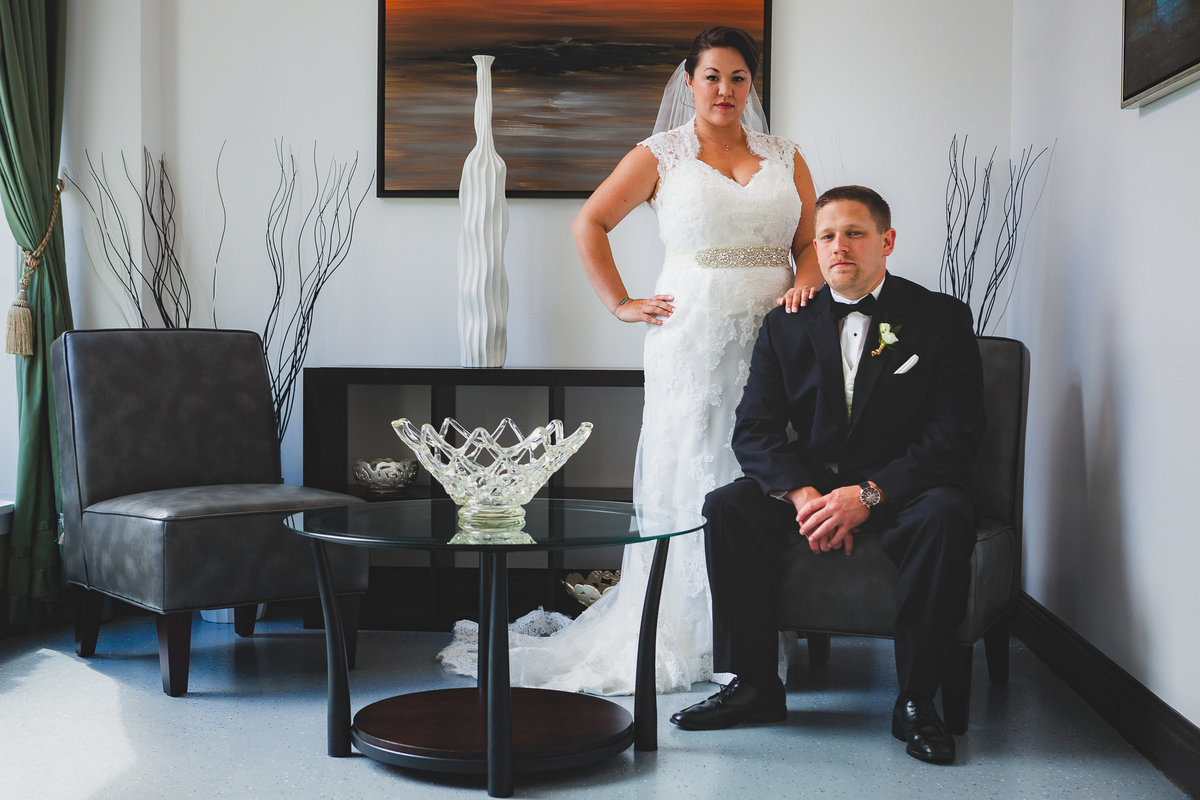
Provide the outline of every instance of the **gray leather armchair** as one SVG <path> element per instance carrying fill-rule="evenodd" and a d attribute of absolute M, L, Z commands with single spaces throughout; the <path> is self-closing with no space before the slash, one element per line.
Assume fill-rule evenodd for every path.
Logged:
<path fill-rule="evenodd" d="M 70 330 L 53 343 L 52 358 L 63 504 L 63 558 L 66 581 L 79 587 L 75 629 L 77 654 L 87 657 L 95 653 L 103 594 L 156 613 L 163 691 L 174 697 L 186 693 L 193 610 L 234 607 L 236 633 L 251 636 L 258 603 L 306 598 L 318 594 L 310 541 L 287 530 L 281 520 L 296 510 L 361 502 L 346 494 L 283 484 L 269 378 L 258 335 L 241 330 Z M 354 661 L 359 598 L 367 588 L 368 550 L 329 547 L 330 562 L 346 621 L 349 663 Z"/>
<path fill-rule="evenodd" d="M 1029 352 L 1022 342 L 998 337 L 979 337 L 983 365 L 985 405 L 988 425 L 969 483 L 980 514 L 966 614 L 947 656 L 941 688 L 944 719 L 952 733 L 964 733 L 968 726 L 973 643 L 984 638 L 990 679 L 998 684 L 1007 681 L 1009 633 L 1007 614 L 1020 593 L 1025 436 L 1029 373 Z M 778 609 L 779 629 L 802 632 L 807 639 L 810 665 L 823 666 L 829 659 L 829 634 L 894 637 L 896 569 L 880 548 L 878 537 L 857 535 L 853 553 L 848 559 L 816 556 L 801 545 L 787 551 Z"/>

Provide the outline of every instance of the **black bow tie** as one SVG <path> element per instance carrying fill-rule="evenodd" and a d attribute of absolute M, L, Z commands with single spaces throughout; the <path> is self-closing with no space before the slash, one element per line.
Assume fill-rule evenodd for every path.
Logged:
<path fill-rule="evenodd" d="M 868 294 L 855 303 L 848 303 L 836 301 L 831 297 L 830 301 L 831 313 L 835 320 L 839 320 L 856 311 L 869 317 L 874 314 L 877 304 L 875 296 Z"/>

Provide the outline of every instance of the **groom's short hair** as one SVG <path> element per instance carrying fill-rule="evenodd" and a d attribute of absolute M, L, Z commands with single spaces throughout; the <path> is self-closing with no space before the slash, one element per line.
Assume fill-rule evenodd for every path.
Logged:
<path fill-rule="evenodd" d="M 853 201 L 858 202 L 865 206 L 875 222 L 880 233 L 885 232 L 891 228 L 891 214 L 889 205 L 875 190 L 859 185 L 846 185 L 832 188 L 824 192 L 816 201 L 814 205 L 814 214 L 819 213 L 824 206 L 836 201 Z"/>

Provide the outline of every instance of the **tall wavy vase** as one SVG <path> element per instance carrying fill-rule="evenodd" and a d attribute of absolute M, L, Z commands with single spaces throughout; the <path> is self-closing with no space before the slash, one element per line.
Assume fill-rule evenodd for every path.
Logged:
<path fill-rule="evenodd" d="M 458 319 L 460 338 L 460 364 L 465 367 L 503 367 L 506 355 L 506 330 L 508 303 L 508 286 L 503 259 L 503 254 L 508 227 L 508 211 L 505 196 L 506 166 L 495 149 L 492 132 L 491 66 L 494 56 L 477 54 L 473 58 L 477 66 L 477 95 L 474 113 L 474 125 L 478 141 L 464 162 L 459 194 L 462 222 L 458 253 L 459 287 Z"/>

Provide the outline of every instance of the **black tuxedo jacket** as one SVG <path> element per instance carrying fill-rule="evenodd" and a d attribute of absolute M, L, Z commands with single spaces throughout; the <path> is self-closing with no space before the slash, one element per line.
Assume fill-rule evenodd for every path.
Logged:
<path fill-rule="evenodd" d="M 830 312 L 831 295 L 828 285 L 794 315 L 778 307 L 766 315 L 753 352 L 748 381 L 738 408 L 732 444 L 745 475 L 755 481 L 764 493 L 813 485 L 822 492 L 868 479 L 876 482 L 890 503 L 903 504 L 931 486 L 961 484 L 976 453 L 984 427 L 981 360 L 969 308 L 960 301 L 889 273 L 884 283 L 855 378 L 852 413 L 847 415 L 838 323 Z M 890 323 L 899 341 L 876 357 L 881 322 Z M 894 374 L 915 354 L 919 361 L 903 374 Z M 829 470 L 830 463 L 839 467 L 836 475 Z"/>

